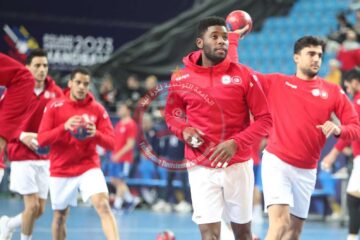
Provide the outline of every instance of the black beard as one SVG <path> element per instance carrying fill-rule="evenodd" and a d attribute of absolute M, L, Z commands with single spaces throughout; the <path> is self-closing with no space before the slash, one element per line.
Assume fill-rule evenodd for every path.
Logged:
<path fill-rule="evenodd" d="M 206 58 L 207 58 L 215 65 L 216 65 L 221 62 L 226 58 L 227 52 L 227 50 L 224 56 L 218 56 L 214 54 L 211 53 L 211 49 L 209 47 L 205 46 L 204 47 L 203 51 Z"/>
<path fill-rule="evenodd" d="M 309 69 L 305 69 L 304 71 L 303 69 L 303 72 L 306 76 L 310 78 L 314 78 L 316 75 L 317 77 L 318 71 L 316 72 L 314 72 Z"/>

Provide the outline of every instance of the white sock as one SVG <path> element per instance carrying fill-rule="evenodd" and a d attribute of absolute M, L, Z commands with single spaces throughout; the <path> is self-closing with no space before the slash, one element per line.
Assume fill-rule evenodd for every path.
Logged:
<path fill-rule="evenodd" d="M 348 234 L 347 239 L 348 240 L 358 240 L 358 235 L 356 234 Z"/>
<path fill-rule="evenodd" d="M 22 213 L 19 214 L 15 216 L 10 218 L 8 223 L 7 226 L 10 230 L 13 230 L 20 227 L 22 222 Z"/>
<path fill-rule="evenodd" d="M 117 196 L 115 197 L 114 206 L 115 208 L 120 209 L 121 208 L 123 203 L 123 199 L 121 197 Z"/>
<path fill-rule="evenodd" d="M 21 240 L 31 240 L 32 239 L 32 235 L 28 236 L 29 235 L 23 235 L 25 234 L 21 233 Z"/>
<path fill-rule="evenodd" d="M 131 191 L 126 191 L 124 195 L 124 200 L 127 202 L 132 202 L 133 201 L 133 197 L 131 193 L 129 192 Z"/>

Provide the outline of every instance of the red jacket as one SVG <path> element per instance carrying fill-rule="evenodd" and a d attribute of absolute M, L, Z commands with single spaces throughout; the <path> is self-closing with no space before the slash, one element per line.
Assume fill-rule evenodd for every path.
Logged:
<path fill-rule="evenodd" d="M 316 126 L 322 124 L 331 119 L 331 113 L 334 112 L 341 122 L 342 133 L 339 137 L 346 140 L 354 140 L 360 138 L 360 131 L 359 118 L 354 108 L 345 93 L 336 85 L 319 78 L 307 81 L 300 79 L 295 76 L 291 76 L 282 74 L 263 74 L 253 72 L 260 81 L 263 89 L 267 97 L 269 104 L 274 126 L 268 139 L 266 150 L 274 154 L 282 160 L 298 168 L 312 169 L 317 167 L 317 162 L 320 156 L 320 152 L 326 141 L 325 135 Z M 229 52 L 233 59 L 237 59 L 237 41 L 231 43 Z"/>
<path fill-rule="evenodd" d="M 188 145 L 185 148 L 185 158 L 206 167 L 211 167 L 208 158 L 211 154 L 211 147 L 229 139 L 234 139 L 238 146 L 237 151 L 229 164 L 237 163 L 246 161 L 250 159 L 252 144 L 268 134 L 272 124 L 271 116 L 268 107 L 266 99 L 263 92 L 246 67 L 240 64 L 232 62 L 229 57 L 217 65 L 212 67 L 203 67 L 196 64 L 201 56 L 201 51 L 197 51 L 189 54 L 184 60 L 185 68 L 173 74 L 169 90 L 165 113 L 166 121 L 170 129 L 178 138 L 183 139 L 182 134 L 183 129 L 188 126 L 194 127 L 199 129 L 206 134 L 204 137 L 205 143 L 199 148 L 193 148 Z M 250 110 L 254 117 L 255 121 L 250 127 Z"/>
<path fill-rule="evenodd" d="M 43 146 L 50 145 L 50 172 L 51 176 L 60 177 L 69 177 L 78 176 L 92 168 L 100 168 L 100 162 L 99 157 L 96 151 L 96 145 L 100 145 L 104 148 L 112 150 L 114 145 L 114 132 L 108 115 L 104 108 L 89 93 L 84 101 L 72 101 L 69 97 L 69 92 L 67 92 L 65 97 L 54 100 L 47 104 L 42 121 L 40 125 L 38 137 L 39 145 Z M 67 120 L 74 115 L 79 115 L 86 116 L 96 124 L 96 133 L 94 137 L 89 137 L 83 140 L 79 140 L 73 137 L 69 132 L 65 130 L 64 125 Z"/>
<path fill-rule="evenodd" d="M 1 98 L 0 103 L 0 136 L 4 138 L 8 141 L 17 135 L 19 131 L 19 126 L 21 123 L 26 112 L 29 103 L 31 98 L 34 87 L 34 79 L 31 74 L 23 65 L 9 57 L 5 55 L 0 53 L 0 86 L 6 87 L 5 97 Z"/>
<path fill-rule="evenodd" d="M 342 139 L 339 139 L 335 146 L 339 151 L 342 151 L 345 147 L 350 145 L 351 143 L 352 150 L 355 157 L 360 155 L 360 139 L 359 139 L 355 141 L 346 141 Z M 360 93 L 358 93 L 354 96 L 353 103 L 355 108 L 359 116 L 360 116 Z"/>
<path fill-rule="evenodd" d="M 46 105 L 50 100 L 63 96 L 61 88 L 56 85 L 54 80 L 47 76 L 45 83 L 45 88 L 43 92 L 37 96 L 33 91 L 31 102 L 31 106 L 25 119 L 21 127 L 20 128 L 22 132 L 30 132 L 37 133 L 39 128 L 40 123 L 43 115 L 44 109 Z M 41 160 L 48 159 L 48 155 L 39 155 L 30 149 L 19 140 L 19 135 L 12 140 L 7 147 L 9 161 L 34 160 Z"/>

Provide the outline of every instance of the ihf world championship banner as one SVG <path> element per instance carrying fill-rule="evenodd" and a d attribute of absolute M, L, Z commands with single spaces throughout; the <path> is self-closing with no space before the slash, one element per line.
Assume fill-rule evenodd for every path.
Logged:
<path fill-rule="evenodd" d="M 106 28 L 106 26 L 88 26 L 85 24 L 76 24 L 64 23 L 66 24 L 38 22 L 33 21 L 25 22 L 6 22 L 0 21 L 0 51 L 13 57 L 21 62 L 25 62 L 26 54 L 32 49 L 40 47 L 46 49 L 48 53 L 49 65 L 50 69 L 67 72 L 72 70 L 75 66 L 82 66 L 86 67 L 106 61 L 111 55 L 113 51 L 128 39 L 119 37 L 119 33 L 115 33 L 117 29 Z"/>

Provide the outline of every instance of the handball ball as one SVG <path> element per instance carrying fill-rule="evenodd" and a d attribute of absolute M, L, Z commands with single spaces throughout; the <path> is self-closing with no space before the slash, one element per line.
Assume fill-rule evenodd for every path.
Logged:
<path fill-rule="evenodd" d="M 36 153 L 39 155 L 45 155 L 49 154 L 50 150 L 50 147 L 49 146 L 45 146 L 43 147 L 39 147 L 36 149 Z"/>
<path fill-rule="evenodd" d="M 246 26 L 247 25 L 249 25 L 249 29 L 244 33 L 244 35 L 248 33 L 252 30 L 252 20 L 250 16 L 247 12 L 240 10 L 234 10 L 236 11 L 232 11 L 226 18 L 226 24 L 229 31 L 234 31 L 238 29 L 240 29 Z"/>
<path fill-rule="evenodd" d="M 156 240 L 175 240 L 175 234 L 173 232 L 169 230 L 166 230 L 162 232 L 157 235 Z"/>
<path fill-rule="evenodd" d="M 81 140 L 85 139 L 88 135 L 88 132 L 86 126 L 87 124 L 84 122 L 82 123 L 76 128 L 72 131 L 70 131 L 71 135 L 76 138 L 76 139 Z"/>

